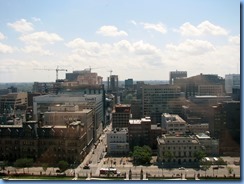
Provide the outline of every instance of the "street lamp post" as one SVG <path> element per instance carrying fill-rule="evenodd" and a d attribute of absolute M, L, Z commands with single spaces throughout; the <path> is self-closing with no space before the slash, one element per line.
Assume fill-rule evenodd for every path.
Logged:
<path fill-rule="evenodd" d="M 162 161 L 162 177 L 164 177 L 164 173 L 163 170 L 164 168 L 163 167 L 164 163 Z"/>

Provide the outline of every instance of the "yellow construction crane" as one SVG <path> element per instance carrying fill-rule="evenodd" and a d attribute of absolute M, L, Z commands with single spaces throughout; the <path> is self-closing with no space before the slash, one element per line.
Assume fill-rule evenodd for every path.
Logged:
<path fill-rule="evenodd" d="M 61 71 L 69 71 L 66 69 L 60 69 L 58 65 L 56 69 L 44 69 L 46 68 L 42 69 L 34 69 L 37 70 L 46 70 L 51 71 L 55 70 L 56 72 L 56 80 L 58 80 L 58 72 Z"/>

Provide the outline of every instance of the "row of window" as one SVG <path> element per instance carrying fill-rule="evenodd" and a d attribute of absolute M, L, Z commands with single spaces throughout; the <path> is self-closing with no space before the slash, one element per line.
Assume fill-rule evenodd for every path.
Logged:
<path fill-rule="evenodd" d="M 193 156 L 192 152 L 188 151 L 190 152 L 183 151 L 185 152 L 179 152 L 181 151 L 177 152 L 171 152 L 173 157 L 188 157 L 186 156 L 190 157 Z M 161 152 L 162 155 L 167 156 L 167 152 Z"/>
<path fill-rule="evenodd" d="M 177 159 L 173 159 L 172 162 L 184 162 L 182 163 L 187 162 L 187 159 L 183 159 L 182 161 L 182 159 L 178 159 L 177 161 Z M 188 162 L 197 162 L 197 160 L 195 159 L 189 159 Z M 162 162 L 170 162 L 170 159 L 163 159 Z"/>
<path fill-rule="evenodd" d="M 178 141 L 174 140 L 167 140 L 164 142 L 169 143 L 191 143 L 191 140 L 176 140 Z"/>
<path fill-rule="evenodd" d="M 165 150 L 169 150 L 174 149 L 172 150 L 179 149 L 179 151 L 182 147 L 182 146 L 175 147 L 173 146 L 174 147 L 167 146 L 169 147 L 164 147 L 161 149 L 162 151 Z M 196 151 L 197 147 L 198 146 L 191 147 L 193 146 L 189 146 L 185 147 L 187 146 L 183 146 L 183 149 L 195 149 Z"/>

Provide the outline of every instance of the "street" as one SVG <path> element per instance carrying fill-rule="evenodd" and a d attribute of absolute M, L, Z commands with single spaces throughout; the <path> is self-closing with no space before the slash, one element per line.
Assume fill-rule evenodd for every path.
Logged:
<path fill-rule="evenodd" d="M 105 152 L 106 142 L 106 134 L 105 130 L 100 139 L 100 141 L 96 148 L 92 149 L 85 159 L 76 170 L 79 176 L 84 176 L 84 174 L 90 173 L 94 176 L 99 176 L 99 172 L 100 168 L 104 168 L 113 167 L 117 169 L 120 173 L 128 175 L 130 169 L 134 178 L 139 178 L 142 170 L 144 175 L 147 173 L 151 176 L 160 177 L 164 176 L 165 177 L 179 177 L 183 174 L 188 177 L 194 177 L 195 175 L 206 176 L 222 177 L 230 175 L 227 168 L 228 167 L 234 168 L 232 174 L 235 174 L 236 177 L 240 177 L 240 166 L 234 165 L 234 161 L 240 159 L 239 157 L 235 158 L 236 157 L 222 157 L 228 164 L 228 166 L 224 166 L 221 168 L 214 170 L 213 168 L 217 165 L 212 165 L 206 172 L 202 170 L 198 170 L 191 168 L 187 168 L 184 170 L 179 170 L 179 168 L 170 169 L 162 168 L 164 169 L 158 167 L 156 161 L 156 156 L 153 157 L 153 161 L 151 166 L 134 166 L 128 157 L 107 157 Z M 90 170 L 82 169 L 85 164 L 89 163 Z M 107 130 L 110 131 L 112 127 L 107 127 Z"/>
<path fill-rule="evenodd" d="M 131 171 L 133 179 L 140 179 L 141 171 L 143 174 L 143 178 L 150 174 L 151 177 L 162 177 L 171 178 L 169 177 L 179 178 L 183 175 L 186 177 L 193 177 L 197 175 L 204 176 L 216 177 L 216 176 L 220 177 L 229 176 L 230 174 L 227 167 L 231 167 L 233 169 L 232 176 L 234 173 L 236 177 L 240 177 L 240 166 L 234 164 L 234 161 L 241 159 L 238 157 L 222 157 L 228 164 L 228 166 L 223 166 L 223 168 L 213 169 L 217 165 L 212 165 L 206 172 L 202 170 L 198 170 L 191 168 L 186 168 L 180 171 L 179 168 L 170 169 L 162 168 L 158 167 L 156 160 L 156 156 L 153 157 L 152 161 L 150 166 L 134 166 L 131 161 L 129 157 L 108 157 L 105 152 L 106 148 L 106 133 L 111 130 L 111 126 L 107 126 L 97 143 L 97 146 L 94 145 L 92 149 L 82 162 L 77 168 L 73 169 L 69 169 L 65 171 L 66 175 L 71 176 L 75 176 L 75 178 L 82 177 L 97 176 L 98 178 L 100 169 L 103 168 L 113 167 L 117 169 L 121 174 L 125 174 L 128 178 L 129 171 Z M 5 167 L 6 171 L 10 173 L 29 173 L 39 175 L 43 174 L 48 175 L 57 175 L 56 171 L 58 168 L 49 167 L 45 172 L 42 167 L 37 167 L 25 168 L 17 169 L 13 167 Z M 90 166 L 86 169 L 82 168 L 87 165 Z"/>

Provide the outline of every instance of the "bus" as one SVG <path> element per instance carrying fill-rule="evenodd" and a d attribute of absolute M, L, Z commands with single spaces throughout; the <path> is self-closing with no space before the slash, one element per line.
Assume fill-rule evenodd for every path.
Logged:
<path fill-rule="evenodd" d="M 102 175 L 113 174 L 117 174 L 117 169 L 115 168 L 101 168 L 100 171 L 101 176 Z"/>

